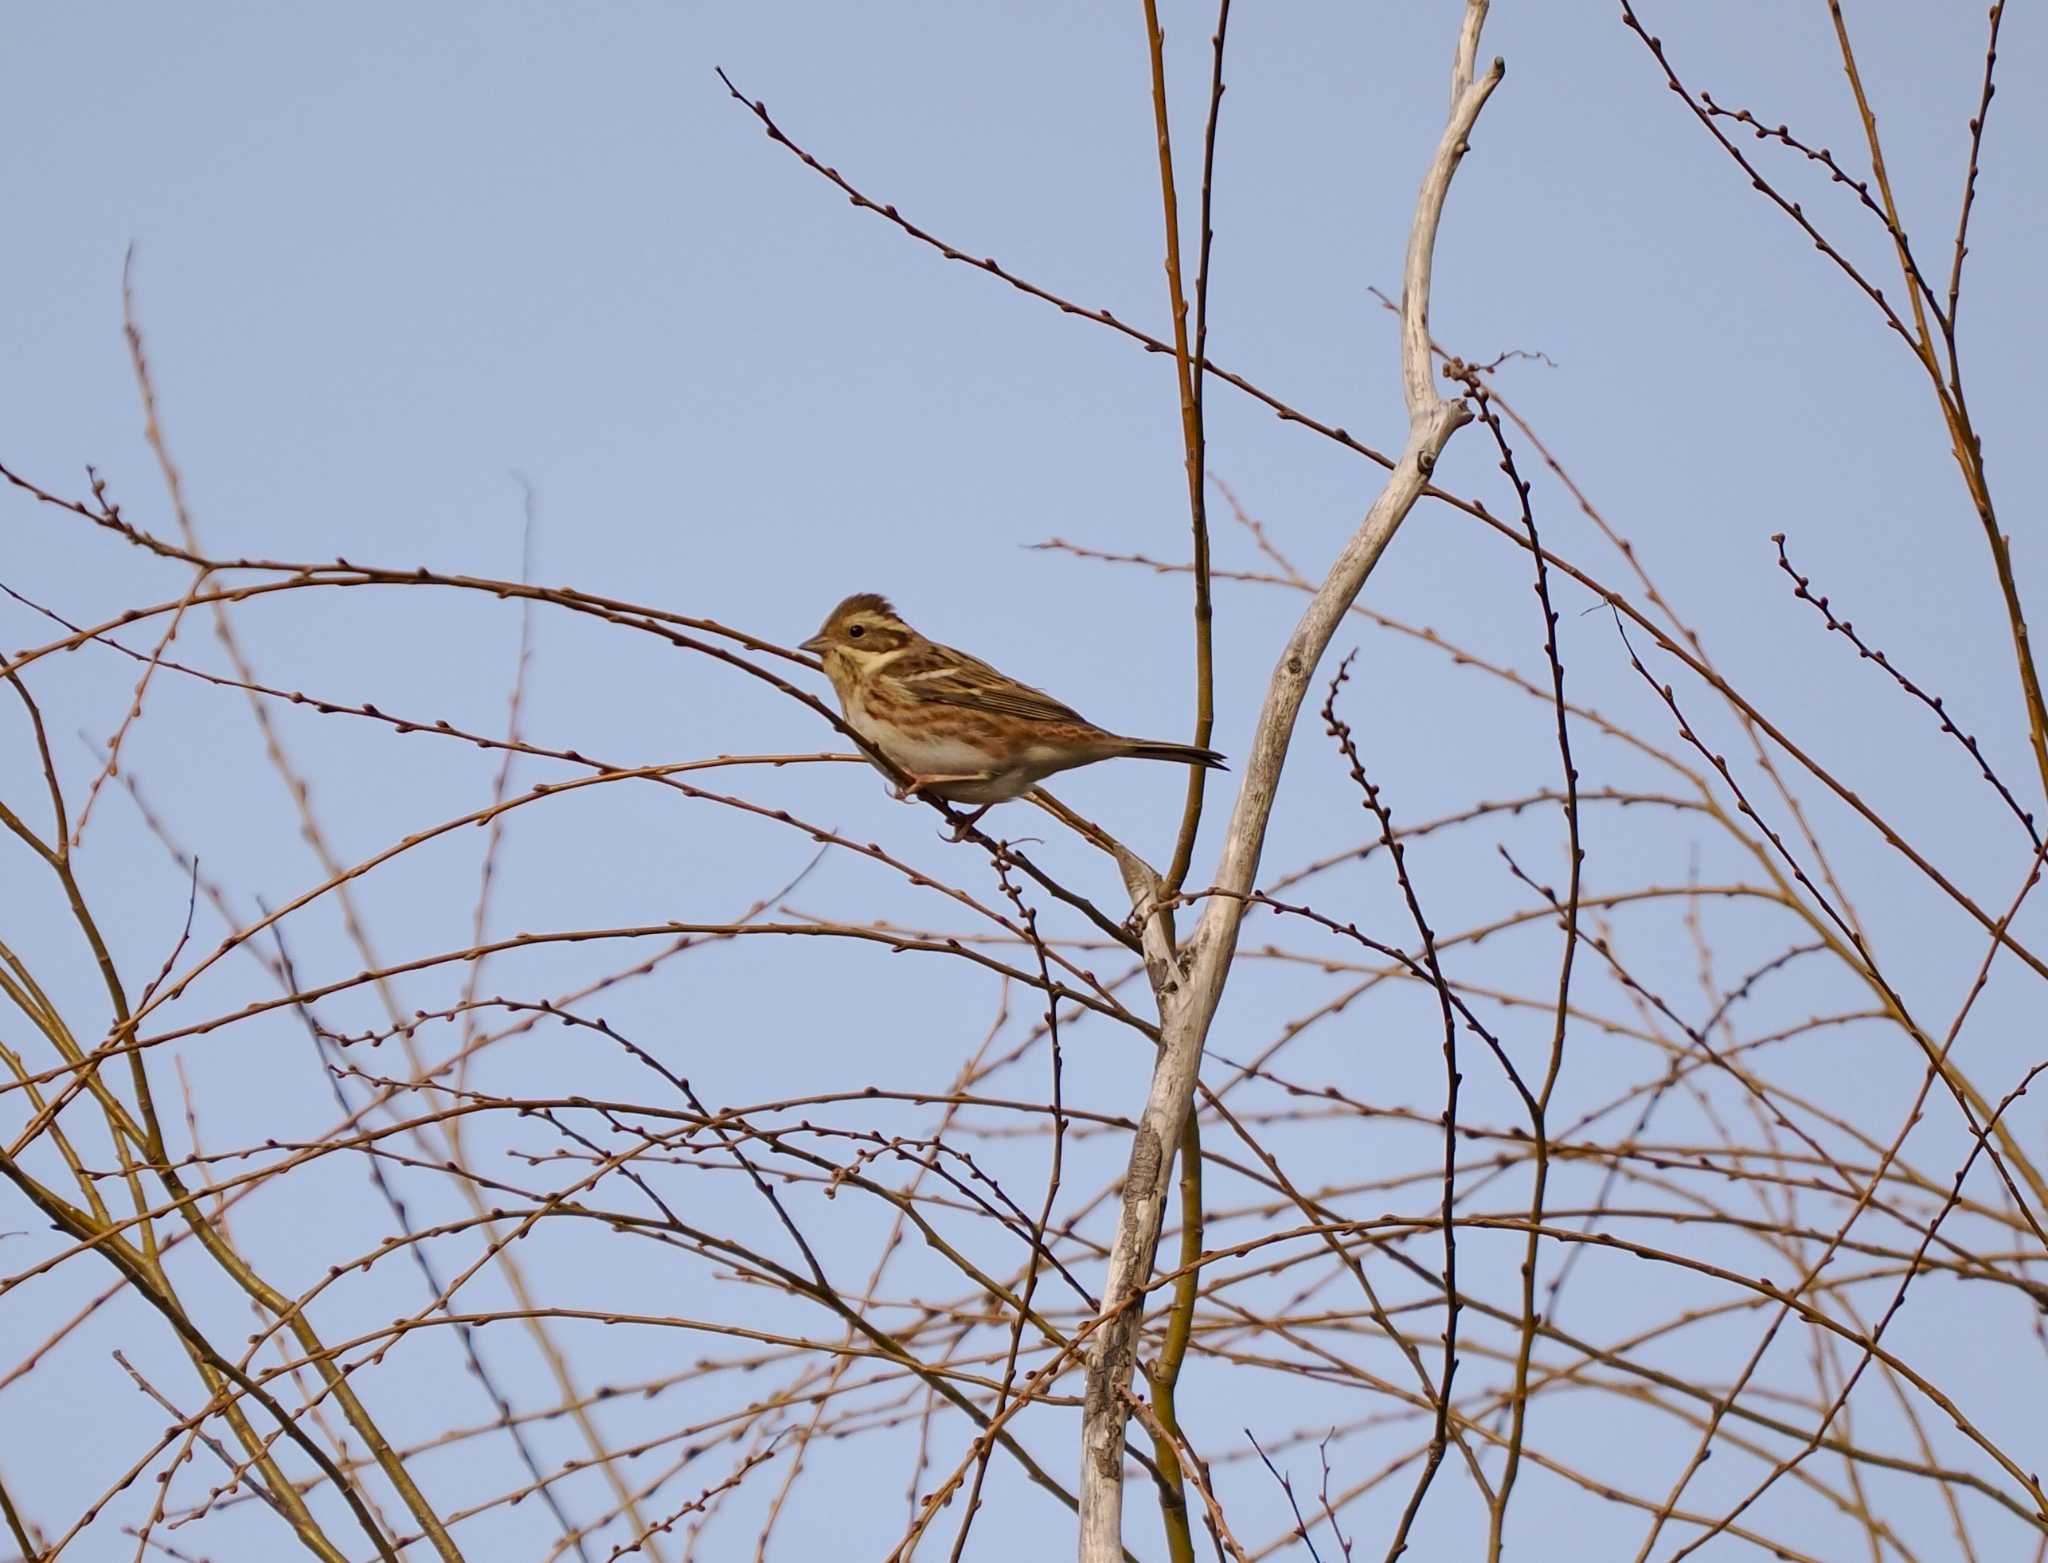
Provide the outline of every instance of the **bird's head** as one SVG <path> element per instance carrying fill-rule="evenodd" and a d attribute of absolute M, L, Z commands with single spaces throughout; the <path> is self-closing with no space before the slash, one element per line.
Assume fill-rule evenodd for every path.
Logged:
<path fill-rule="evenodd" d="M 857 666 L 888 653 L 902 649 L 916 639 L 916 632 L 903 622 L 887 599 L 875 593 L 861 593 L 846 598 L 830 613 L 817 634 L 802 643 L 802 649 L 821 655 L 829 672 L 835 663 Z"/>

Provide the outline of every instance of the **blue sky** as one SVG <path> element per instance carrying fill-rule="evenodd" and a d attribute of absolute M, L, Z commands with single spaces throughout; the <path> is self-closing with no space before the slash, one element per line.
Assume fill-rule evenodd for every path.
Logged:
<path fill-rule="evenodd" d="M 11 12 L 0 52 L 0 152 L 12 238 L 0 253 L 0 461 L 66 494 L 93 464 L 136 520 L 170 529 L 119 327 L 124 252 L 193 514 L 212 553 L 518 573 L 524 476 L 537 496 L 536 576 L 797 641 L 847 592 L 884 590 L 922 630 L 981 654 L 1120 730 L 1174 737 L 1191 727 L 1186 580 L 1030 549 L 1048 537 L 1179 561 L 1188 541 L 1171 365 L 912 243 L 769 144 L 713 66 L 872 197 L 1073 300 L 1164 331 L 1158 198 L 1139 6 L 146 6 L 104 3 Z M 2003 909 L 2026 870 L 2016 831 L 1963 755 L 1791 597 L 1768 540 L 1777 531 L 1847 617 L 1935 691 L 2016 786 L 2031 770 L 1990 562 L 1924 383 L 1868 305 L 1715 149 L 1610 8 L 1498 5 L 1485 44 L 1510 65 L 1452 194 L 1436 267 L 1435 334 L 1470 359 L 1526 348 L 1500 382 L 1692 620 L 1728 675 L 1988 904 Z M 1211 357 L 1383 449 L 1401 442 L 1395 332 L 1369 288 L 1395 289 L 1417 178 L 1440 127 L 1455 8 L 1316 5 L 1236 12 L 1217 174 Z M 719 1104 L 862 1086 L 942 1087 L 996 1014 L 991 983 L 945 963 L 752 940 L 692 953 L 611 1011 Z M 646 789 L 612 787 L 524 812 L 507 831 L 499 930 L 733 919 L 800 871 L 814 847 L 791 831 Z M 2039 18 L 2008 19 L 1963 302 L 1970 398 L 2024 587 L 2048 568 L 2039 528 L 2045 108 Z M 520 621 L 504 603 L 443 593 L 329 591 L 250 606 L 237 622 L 271 683 L 494 731 L 502 724 Z M 630 763 L 838 747 L 813 715 L 717 668 L 609 627 L 540 614 L 527 720 L 535 740 Z M 1552 782 L 1547 710 L 1361 621 L 1347 711 L 1398 816 L 1419 820 Z M 126 747 L 127 768 L 212 875 L 274 905 L 319 880 L 240 698 L 167 680 Z M 1907 222 L 1943 275 L 1983 52 L 1980 13 L 1876 8 L 1851 17 Z M 108 1350 L 186 1372 L 151 1319 L 109 1312 L 1 1398 L 0 1477 L 47 1520 L 66 1520 L 109 1478 L 79 1451 L 155 1422 Z M 1687 79 L 1850 158 L 1862 141 L 1823 6 L 1651 7 Z M 292 709 L 279 720 L 348 859 L 487 800 L 496 757 Z M 1540 677 L 1526 557 L 1444 506 L 1423 505 L 1368 585 L 1367 605 Z M 1210 462 L 1304 570 L 1318 575 L 1375 491 L 1376 469 L 1212 384 Z M 1982 938 L 1811 786 L 1813 816 L 1903 986 L 1941 1018 L 1961 1002 Z M 1894 1327 L 1990 1425 L 2021 1440 L 2040 1403 L 2038 1346 L 2003 1293 L 1933 1281 Z M 295 1021 L 281 1014 L 182 1047 L 212 1145 L 326 1128 L 334 1108 Z M 15 495 L 3 496 L 0 579 L 76 618 L 178 594 L 184 578 Z M 79 857 L 126 967 L 146 978 L 178 937 L 186 886 L 123 796 L 107 793 Z M 1433 1111 L 1440 1082 L 1427 998 L 1382 997 L 1317 1031 L 1299 1078 Z M 241 1239 L 295 1289 L 385 1230 L 361 1168 L 336 1162 L 238 1214 Z M 811 767 L 733 785 L 1000 898 L 987 870 L 853 767 Z M 388 957 L 466 945 L 481 840 L 473 831 L 402 860 L 361 888 Z M 879 1551 L 900 1528 L 909 1446 L 884 1443 L 885 1487 L 850 1450 L 820 1451 L 781 1546 Z M 1460 928 L 1523 902 L 1492 843 L 1556 882 L 1556 816 L 1510 821 L 1415 855 L 1434 918 Z M 1775 1076 L 1888 1136 L 1917 1072 L 1895 1032 L 1846 1028 L 1803 1040 Z M 731 1310 L 708 1280 L 577 1230 L 534 1244 L 551 1296 Z M 1240 754 L 1296 604 L 1286 591 L 1228 584 L 1219 590 L 1217 747 Z M 1370 832 L 1313 714 L 1304 719 L 1266 861 L 1280 871 Z M 1678 743 L 1591 593 L 1560 582 L 1562 652 L 1576 698 Z M 133 668 L 82 652 L 34 675 L 75 784 L 126 707 Z M 1220 1369 L 1184 1397 L 1208 1450 L 1358 1412 L 1357 1397 L 1240 1391 Z M 1062 793 L 1156 858 L 1169 849 L 1179 778 L 1135 764 L 1082 773 Z M 1589 884 L 1683 883 L 1699 833 L 1611 812 L 1589 825 Z M 447 1347 L 405 1355 L 375 1391 L 394 1426 L 428 1430 L 488 1414 Z M 1661 1493 L 1686 1445 L 1560 1396 L 1549 1433 Z M 566 1032 L 494 1062 L 493 1090 L 646 1090 L 648 1078 Z M 1310 976 L 1248 961 L 1211 1045 L 1241 1058 L 1329 991 Z M 946 912 L 845 853 L 829 855 L 791 901 L 819 916 L 937 920 Z M 1994 1098 L 2032 1061 L 2030 993 L 1998 968 L 1962 1045 Z M 84 1014 L 92 975 L 20 860 L 6 937 Z M 1427 1164 L 1426 1134 L 1350 1126 L 1301 1137 L 1309 1182 Z M 1194 167 L 1213 14 L 1165 6 L 1181 168 Z M 1067 1100 L 1134 1110 L 1146 1059 L 1084 1025 L 1069 1043 Z M 1609 1338 L 1684 1282 L 1588 1262 L 1574 1327 Z M 1590 1547 L 1635 1548 L 1641 1520 L 1532 1475 L 1517 1524 L 1582 1526 Z M 1897 283 L 1880 230 L 1784 149 L 1762 149 L 1863 265 Z M 629 1380 L 712 1347 L 594 1329 L 575 1338 L 586 1383 Z M 1003 1486 L 976 1555 L 1031 1558 L 1062 1516 L 1042 1495 Z M 9 1338 L 41 1338 L 110 1277 L 75 1266 L 11 1299 Z M 1547 475 L 1536 489 L 1547 542 L 1611 582 L 1625 569 Z M 545 993 L 632 958 L 561 950 L 491 967 L 485 987 Z M 1378 868 L 1331 877 L 1317 905 L 1399 939 L 1401 906 Z M 1675 915 L 1643 914 L 1633 957 L 1697 1006 L 1696 960 Z M 1565 1094 L 1590 1105 L 1643 1076 L 1646 1058 L 1589 1032 Z M 813 1202 L 835 1269 L 865 1277 L 881 1218 Z M 1548 935 L 1473 952 L 1468 975 L 1540 987 L 1556 956 Z M 1440 480 L 1510 511 L 1483 429 L 1457 438 Z M 336 976 L 355 961 L 325 905 L 290 925 L 302 968 Z M 531 1506 L 477 1524 L 475 1557 L 545 1556 Z M 1750 912 L 1714 926 L 1729 977 L 1791 937 Z M 454 1508 L 511 1467 L 505 1450 L 432 1466 L 435 1498 Z M 401 1275 L 333 1302 L 333 1333 L 420 1302 Z M 1899 1528 L 1938 1556 L 1948 1524 L 1933 1492 L 1886 1489 Z M 260 973 L 228 963 L 181 1001 L 193 1019 L 259 995 Z M 1775 1522 L 1831 1557 L 1839 1521 L 1788 1490 Z M 486 1331 L 523 1405 L 550 1393 L 521 1337 Z M 617 1439 L 686 1419 L 676 1393 L 606 1415 Z M 1280 1528 L 1260 1472 L 1225 1470 L 1259 1536 Z M 251 1558 L 278 1533 L 246 1507 L 209 1534 Z M 1936 1176 L 1960 1161 L 1953 1107 L 1937 1100 L 1925 1134 Z M 1820 1013 L 1842 986 L 1792 977 L 1773 1013 Z M 1588 777 L 1639 784 L 1641 763 L 1588 737 Z M 148 1506 L 131 1490 L 77 1555 L 126 1555 L 113 1526 Z M 718 1221 L 761 1226 L 752 1195 L 721 1183 L 705 1206 Z M 1102 864 L 1055 840 L 1044 857 L 1111 899 Z M 704 1557 L 749 1556 L 757 1518 L 706 1531 Z M 1424 1556 L 1464 1555 L 1459 1503 L 1446 1497 Z M 1115 1175 L 1117 1145 L 1077 1145 L 1074 1188 Z M 1711 744 L 1741 745 L 1724 710 L 1680 683 Z M 1217 503 L 1218 563 L 1260 567 Z M 243 1316 L 195 1268 L 191 1283 L 233 1339 Z M 1049 1416 L 1033 1446 L 1066 1470 L 1067 1424 Z M 47 639 L 47 627 L 8 604 L 9 646 Z M 987 1151 L 1036 1189 L 1040 1150 Z M 0 770 L 11 803 L 37 784 L 18 750 Z M 409 1007 L 460 992 L 445 974 L 405 986 Z M 1701 1507 L 1743 1490 L 1734 1469 L 1701 1477 Z M 1744 872 L 1707 840 L 1702 881 Z M 1045 1093 L 1040 1055 L 1006 1088 Z M 1868 1437 L 1903 1438 L 1873 1396 Z M 1155 1545 L 1134 1487 L 1132 1545 Z M 1370 1539 L 1399 1508 L 1359 1510 Z"/>

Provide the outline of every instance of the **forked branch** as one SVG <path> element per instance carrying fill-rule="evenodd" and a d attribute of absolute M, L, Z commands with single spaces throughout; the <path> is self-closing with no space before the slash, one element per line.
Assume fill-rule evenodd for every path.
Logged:
<path fill-rule="evenodd" d="M 1155 954 L 1167 941 L 1148 937 L 1149 967 L 1160 1009 L 1162 1038 L 1145 1107 L 1133 1139 L 1099 1317 L 1089 1348 L 1080 1479 L 1081 1563 L 1109 1563 L 1120 1556 L 1127 1391 L 1135 1365 L 1143 1292 L 1153 1264 L 1164 1205 L 1172 1181 L 1171 1148 L 1180 1144 L 1209 1027 L 1225 986 L 1295 723 L 1322 656 L 1387 545 L 1422 493 L 1450 436 L 1473 416 L 1463 401 L 1438 395 L 1431 371 L 1428 314 L 1434 245 L 1448 189 L 1479 113 L 1505 72 L 1498 58 L 1481 74 L 1476 61 L 1487 0 L 1467 0 L 1453 70 L 1450 112 L 1422 182 L 1407 244 L 1403 283 L 1401 373 L 1410 426 L 1404 447 L 1362 523 L 1329 570 L 1279 656 L 1254 733 L 1215 879 L 1217 888 L 1186 946 L 1166 960 Z"/>

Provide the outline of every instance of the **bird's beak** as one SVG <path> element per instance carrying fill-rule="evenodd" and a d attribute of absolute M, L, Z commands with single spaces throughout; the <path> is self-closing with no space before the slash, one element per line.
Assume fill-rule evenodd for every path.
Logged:
<path fill-rule="evenodd" d="M 800 649 L 820 655 L 827 651 L 828 643 L 825 636 L 822 632 L 808 639 L 800 644 Z"/>

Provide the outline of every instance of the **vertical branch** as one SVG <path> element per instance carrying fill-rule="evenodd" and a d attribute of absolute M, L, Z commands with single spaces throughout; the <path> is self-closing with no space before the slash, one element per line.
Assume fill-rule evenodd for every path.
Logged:
<path fill-rule="evenodd" d="M 1452 1390 L 1458 1366 L 1457 1329 L 1461 1300 L 1458 1287 L 1454 1215 L 1457 1200 L 1456 1151 L 1461 1076 L 1451 989 L 1441 966 L 1435 936 L 1406 867 L 1404 845 L 1378 789 L 1366 773 L 1350 729 L 1336 713 L 1336 698 L 1348 678 L 1352 655 L 1347 655 L 1332 678 L 1322 712 L 1328 733 L 1336 739 L 1352 776 L 1378 825 L 1408 911 L 1420 937 L 1428 981 L 1435 994 L 1441 1014 L 1446 1087 L 1442 1124 L 1442 1187 L 1440 1211 L 1443 1259 L 1441 1281 L 1445 1304 L 1442 1363 L 1434 1395 L 1434 1424 L 1419 1477 L 1399 1520 L 1385 1557 L 1391 1563 L 1406 1551 L 1410 1532 L 1442 1463 L 1451 1436 Z M 1502 1500 L 1494 1497 L 1489 1508 L 1498 1513 Z"/>
<path fill-rule="evenodd" d="M 1212 45 L 1212 73 L 1203 140 L 1192 353 L 1189 344 L 1179 248 L 1179 224 L 1164 71 L 1163 38 L 1155 0 L 1144 0 L 1159 152 L 1168 278 L 1191 522 L 1196 684 L 1195 744 L 1207 747 L 1214 732 L 1213 606 L 1206 487 L 1205 369 L 1213 227 L 1214 160 L 1224 84 L 1223 63 L 1231 0 L 1220 0 Z M 1178 1446 L 1183 1437 L 1177 1414 L 1176 1388 L 1192 1327 L 1204 1231 L 1199 1126 L 1190 1112 L 1179 1145 L 1182 1228 L 1181 1267 L 1169 1309 L 1165 1348 L 1148 1376 L 1159 1430 L 1153 1440 L 1163 1525 L 1172 1563 L 1193 1563 L 1193 1546 Z M 1182 818 L 1159 896 L 1170 902 L 1185 882 L 1204 806 L 1207 772 L 1190 766 Z"/>
<path fill-rule="evenodd" d="M 1924 282 L 1910 251 L 1878 134 L 1876 118 L 1865 93 L 1847 30 L 1840 0 L 1827 0 L 1846 74 L 1852 90 L 1872 160 L 1872 167 L 1912 308 L 1918 350 L 1939 379 L 1939 373 L 1933 362 L 1933 346 L 1922 295 Z"/>
<path fill-rule="evenodd" d="M 1556 634 L 1558 618 L 1550 596 L 1548 569 L 1529 498 L 1530 485 L 1521 477 L 1498 415 L 1477 372 L 1469 370 L 1464 378 L 1501 457 L 1500 467 L 1514 486 L 1535 569 L 1535 591 L 1541 607 L 1564 786 L 1563 812 L 1567 830 L 1568 884 L 1563 916 L 1564 932 L 1549 1058 L 1532 1114 L 1533 1168 L 1529 1228 L 1521 1270 L 1521 1329 L 1513 1370 L 1507 1455 L 1499 1489 L 1490 1507 L 1488 1558 L 1497 1562 L 1503 1546 L 1507 1504 L 1518 1476 L 1523 1453 L 1530 1367 L 1537 1328 L 1536 1273 L 1550 1162 L 1547 1111 L 1561 1072 L 1566 1039 L 1571 984 L 1578 944 L 1583 862 L 1577 771 L 1572 755 L 1563 670 Z"/>
<path fill-rule="evenodd" d="M 1063 1091 L 1063 1058 L 1057 995 L 1053 992 L 1049 956 L 1034 910 L 1009 876 L 1007 844 L 995 844 L 990 855 L 1003 890 L 1014 907 L 1034 953 L 1047 994 L 1043 1023 L 1049 1051 L 1052 1133 L 1046 1186 L 1040 1209 L 1030 1231 L 1025 1274 L 1007 1348 L 991 1421 L 1004 1416 L 1015 1381 L 1022 1339 L 1040 1278 L 1053 1211 L 1063 1177 L 1067 1122 Z M 951 1563 L 959 1563 L 964 1555 L 970 1530 L 981 1505 L 981 1494 L 995 1443 L 991 1440 L 982 1442 L 959 1531 L 950 1555 Z"/>
<path fill-rule="evenodd" d="M 506 801 L 523 737 L 525 702 L 532 659 L 534 601 L 531 597 L 521 599 L 517 651 L 508 704 L 505 741 L 499 765 L 494 775 L 490 801 L 494 808 Z M 494 811 L 487 825 L 471 928 L 472 945 L 485 945 L 497 881 L 506 815 Z M 456 1050 L 455 1084 L 458 1091 L 467 1088 L 478 1024 L 475 1006 L 487 957 L 469 962 L 462 998 L 465 1015 Z M 537 496 L 530 480 L 523 473 L 513 473 L 523 495 L 521 582 L 532 582 Z M 448 1121 L 446 1134 L 452 1158 L 463 1163 L 462 1119 Z"/>
<path fill-rule="evenodd" d="M 1955 353 L 1955 339 L 1963 265 L 1968 251 L 1967 234 L 1974 206 L 1981 149 L 1989 108 L 1995 92 L 1995 71 L 1999 36 L 2006 0 L 1996 0 L 1989 10 L 1989 37 L 1986 50 L 1984 73 L 1977 112 L 1969 122 L 1970 145 L 1954 243 L 1944 325 L 1948 341 L 1951 380 L 1959 379 Z"/>
<path fill-rule="evenodd" d="M 1214 62 L 1204 143 L 1200 207 L 1200 234 L 1195 293 L 1194 345 L 1191 352 L 1181 258 L 1177 190 L 1173 166 L 1161 29 L 1156 0 L 1144 0 L 1165 234 L 1165 256 L 1192 532 L 1196 722 L 1193 743 L 1207 747 L 1214 727 L 1212 605 L 1209 532 L 1205 496 L 1206 439 L 1203 404 L 1209 270 L 1213 231 L 1211 220 L 1214 154 L 1223 87 L 1222 66 L 1230 0 L 1220 0 L 1217 27 L 1212 40 Z M 1205 798 L 1206 770 L 1190 766 L 1183 815 L 1165 879 L 1167 896 L 1179 891 L 1189 866 Z"/>
<path fill-rule="evenodd" d="M 1178 1446 L 1185 1441 L 1177 1413 L 1177 1384 L 1192 1332 L 1194 1308 L 1199 1294 L 1200 1264 L 1205 1231 L 1199 1115 L 1189 1112 L 1178 1150 L 1181 1233 L 1178 1268 L 1161 1354 L 1148 1375 L 1152 1392 L 1152 1407 L 1161 1430 L 1153 1439 L 1154 1457 L 1160 1472 L 1159 1487 L 1162 1519 L 1172 1563 L 1193 1563 L 1194 1553 Z"/>
<path fill-rule="evenodd" d="M 1120 1556 L 1127 1387 L 1135 1365 L 1139 1303 L 1152 1268 L 1169 1180 L 1169 1149 L 1181 1140 L 1209 1028 L 1224 990 L 1295 723 L 1323 653 L 1393 536 L 1423 492 L 1449 438 L 1473 415 L 1463 402 L 1439 397 L 1432 382 L 1427 317 L 1433 248 L 1451 180 L 1467 148 L 1467 138 L 1506 68 L 1497 58 L 1482 75 L 1474 69 L 1487 0 L 1467 0 L 1454 66 L 1451 110 L 1421 184 L 1404 262 L 1402 376 L 1410 427 L 1404 447 L 1359 527 L 1333 564 L 1280 654 L 1258 719 L 1216 875 L 1217 887 L 1186 946 L 1175 950 L 1164 932 L 1169 916 L 1156 899 L 1133 895 L 1145 926 L 1148 968 L 1161 1004 L 1162 1038 L 1144 1108 L 1133 1138 L 1096 1326 L 1090 1335 L 1082 1433 L 1079 1556 L 1083 1563 L 1110 1563 Z"/>

